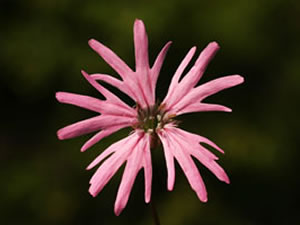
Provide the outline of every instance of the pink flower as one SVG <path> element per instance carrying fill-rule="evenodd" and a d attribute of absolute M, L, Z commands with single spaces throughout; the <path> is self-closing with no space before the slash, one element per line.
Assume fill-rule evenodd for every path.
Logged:
<path fill-rule="evenodd" d="M 201 201 L 207 202 L 207 193 L 204 183 L 192 157 L 196 158 L 214 174 L 219 180 L 229 183 L 229 179 L 225 172 L 216 162 L 218 158 L 200 143 L 206 143 L 223 153 L 222 149 L 206 138 L 177 128 L 175 116 L 186 113 L 206 111 L 223 111 L 228 112 L 232 110 L 222 105 L 202 103 L 205 98 L 227 88 L 235 86 L 243 82 L 243 78 L 238 75 L 232 75 L 216 79 L 196 87 L 208 64 L 219 48 L 216 42 L 210 43 L 201 53 L 190 71 L 180 80 L 183 72 L 196 51 L 196 47 L 192 47 L 179 66 L 172 80 L 166 97 L 159 106 L 155 101 L 155 91 L 157 79 L 166 54 L 171 42 L 166 44 L 156 58 L 154 64 L 150 69 L 148 57 L 148 40 L 144 25 L 141 20 L 136 20 L 134 24 L 134 40 L 136 67 L 135 72 L 130 68 L 110 49 L 93 39 L 89 41 L 90 47 L 98 53 L 120 76 L 122 80 L 103 74 L 96 74 L 88 75 L 85 71 L 81 71 L 86 80 L 104 96 L 106 100 L 101 100 L 87 96 L 63 92 L 56 93 L 56 97 L 59 102 L 75 105 L 101 114 L 60 129 L 57 133 L 59 139 L 66 139 L 97 131 L 97 133 L 82 146 L 81 151 L 84 151 L 105 137 L 125 127 L 132 127 L 133 131 L 129 136 L 113 144 L 101 153 L 86 169 L 91 169 L 106 159 L 97 170 L 91 179 L 89 191 L 92 196 L 96 196 L 103 188 L 122 165 L 126 162 L 125 168 L 115 203 L 115 214 L 119 215 L 126 205 L 135 179 L 139 171 L 143 168 L 145 181 L 145 199 L 146 203 L 150 202 L 152 177 L 151 147 L 160 140 L 163 146 L 168 173 L 167 186 L 170 191 L 174 188 L 175 176 L 174 158 L 178 161 L 191 186 Z M 116 87 L 129 96 L 136 102 L 136 107 L 131 108 L 111 92 L 99 84 L 97 80 L 106 82 Z"/>

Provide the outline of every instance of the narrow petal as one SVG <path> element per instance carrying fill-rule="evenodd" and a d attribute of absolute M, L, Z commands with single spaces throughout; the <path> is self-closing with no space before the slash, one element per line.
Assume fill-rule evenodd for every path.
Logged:
<path fill-rule="evenodd" d="M 205 98 L 221 91 L 225 89 L 233 87 L 240 84 L 244 82 L 244 78 L 239 75 L 229 75 L 231 76 L 227 76 L 215 79 L 199 86 L 197 88 L 193 89 L 193 92 L 195 92 L 196 98 L 201 100 Z M 190 93 L 193 94 L 195 93 Z"/>
<path fill-rule="evenodd" d="M 155 100 L 154 98 L 154 94 L 152 91 L 152 84 L 150 75 L 150 71 L 148 55 L 148 39 L 144 23 L 143 24 L 142 20 L 136 19 L 134 25 L 134 43 L 135 51 L 136 73 L 136 77 L 135 78 L 139 88 L 140 94 L 142 94 L 144 102 L 140 102 L 143 107 L 153 105 Z"/>
<path fill-rule="evenodd" d="M 127 126 L 128 125 L 122 125 L 118 126 L 110 127 L 104 130 L 102 130 L 95 135 L 91 138 L 82 146 L 81 151 L 82 152 L 86 151 L 89 148 L 98 142 L 102 139 L 119 130 Z"/>
<path fill-rule="evenodd" d="M 174 92 L 178 92 L 177 85 L 178 87 L 179 80 L 181 76 L 187 65 L 188 65 L 196 51 L 196 47 L 192 47 L 194 48 L 191 48 L 177 69 L 172 79 L 167 95 L 164 100 L 163 103 L 167 105 L 167 108 L 171 107 L 177 100 L 174 96 Z"/>
<path fill-rule="evenodd" d="M 151 139 L 150 135 L 146 134 L 149 137 L 145 137 L 147 138 L 146 143 L 144 150 L 144 154 L 143 163 L 144 170 L 145 188 L 145 202 L 148 203 L 150 202 L 151 198 L 152 179 L 152 164 L 151 160 L 150 143 L 150 139 Z"/>
<path fill-rule="evenodd" d="M 113 155 L 108 158 L 99 168 L 94 175 L 91 180 L 90 183 L 89 193 L 94 197 L 98 195 L 98 194 L 108 182 L 126 160 L 126 155 L 113 154 Z"/>
<path fill-rule="evenodd" d="M 158 55 L 154 63 L 152 68 L 151 69 L 151 73 L 152 89 L 155 94 L 155 89 L 158 77 L 164 60 L 169 48 L 172 43 L 170 40 L 163 48 Z"/>
<path fill-rule="evenodd" d="M 173 106 L 174 109 L 180 110 L 196 102 L 199 102 L 203 100 L 203 99 L 220 91 L 237 85 L 242 83 L 244 81 L 243 77 L 242 77 L 238 75 L 232 75 L 213 80 L 201 85 L 196 88 L 193 89 Z M 173 113 L 177 113 L 175 112 L 173 111 Z"/>
<path fill-rule="evenodd" d="M 113 126 L 124 125 L 130 126 L 131 125 L 135 122 L 135 119 L 128 119 L 127 117 L 109 116 L 101 115 L 89 119 L 83 120 L 60 129 L 57 133 L 58 138 L 62 140 L 71 138 L 96 131 L 102 129 Z"/>
<path fill-rule="evenodd" d="M 176 115 L 178 115 L 195 112 L 199 112 L 214 111 L 220 111 L 229 112 L 233 111 L 229 108 L 228 107 L 216 104 L 200 103 L 196 103 L 189 105 L 182 109 L 173 109 L 174 113 L 176 112 Z"/>
<path fill-rule="evenodd" d="M 104 95 L 104 96 L 107 100 L 107 106 L 109 105 L 108 103 L 117 107 L 118 107 L 118 110 L 113 109 L 113 111 L 125 113 L 125 112 L 130 114 L 132 116 L 136 116 L 136 111 L 128 106 L 115 95 L 102 86 L 98 83 L 89 75 L 84 71 L 82 69 L 82 74 L 89 83 L 97 90 L 102 94 Z"/>
<path fill-rule="evenodd" d="M 204 143 L 211 146 L 216 149 L 220 152 L 224 154 L 224 151 L 218 146 L 214 143 L 208 139 L 202 136 L 188 132 L 182 129 L 174 129 L 177 133 L 183 136 L 186 140 L 191 140 L 189 139 L 196 141 L 198 143 Z"/>
<path fill-rule="evenodd" d="M 127 203 L 136 177 L 138 173 L 142 166 L 143 155 L 146 139 L 145 141 L 145 137 L 141 138 L 135 149 L 132 152 L 127 161 L 127 162 L 118 191 L 115 203 L 115 207 L 114 210 L 116 215 L 118 216 L 125 207 Z"/>
<path fill-rule="evenodd" d="M 140 136 L 135 133 L 134 133 L 126 139 L 126 145 L 124 145 L 118 149 L 115 149 L 115 151 L 98 169 L 91 179 L 90 182 L 91 185 L 89 189 L 90 194 L 95 197 L 103 188 L 120 167 L 128 158 L 128 157 L 134 149 L 140 139 Z M 111 149 L 107 151 L 108 153 L 112 151 L 112 149 Z"/>
<path fill-rule="evenodd" d="M 189 72 L 182 80 L 180 85 L 183 90 L 189 90 L 193 88 L 199 81 L 204 73 L 209 63 L 215 55 L 216 53 L 219 49 L 219 45 L 215 42 L 210 42 L 207 46 L 200 54 L 192 69 Z M 181 95 L 184 96 L 185 94 Z"/>
<path fill-rule="evenodd" d="M 56 94 L 56 98 L 59 102 L 63 103 L 70 104 L 83 108 L 93 111 L 101 113 L 102 110 L 105 104 L 104 101 L 88 96 L 70 93 L 64 92 L 57 92 Z"/>
<path fill-rule="evenodd" d="M 180 129 L 176 128 L 174 128 L 173 130 L 174 136 L 175 134 L 178 139 L 178 143 L 183 147 L 192 155 L 195 157 L 206 167 L 214 174 L 215 174 L 218 179 L 227 183 L 229 183 L 229 179 L 227 175 L 223 169 L 214 161 L 217 159 L 214 155 L 204 148 L 197 143 L 192 143 L 195 141 L 193 137 L 192 138 L 188 138 L 185 136 L 180 135 Z"/>
<path fill-rule="evenodd" d="M 174 104 L 177 104 L 183 97 L 187 95 L 190 91 L 198 82 L 201 78 L 208 64 L 211 60 L 219 48 L 218 44 L 215 42 L 211 42 L 213 43 L 209 43 L 207 47 L 202 51 L 193 67 L 191 69 L 187 74 L 181 81 L 179 85 L 174 84 L 177 87 L 175 92 L 175 86 L 172 95 L 172 99 L 169 100 L 167 106 L 167 110 L 174 106 Z M 179 78 L 179 75 L 177 79 L 173 78 L 178 82 Z M 172 84 L 171 82 L 170 89 Z M 177 90 L 179 89 L 180 91 Z"/>
<path fill-rule="evenodd" d="M 134 25 L 134 37 L 135 55 L 136 67 L 136 71 L 143 71 L 147 68 L 149 68 L 148 51 L 148 39 L 144 23 L 140 20 L 136 19 Z"/>
<path fill-rule="evenodd" d="M 94 51 L 95 51 L 112 67 L 123 79 L 127 77 L 132 71 L 123 60 L 118 57 L 114 52 L 99 42 L 93 39 L 92 39 L 88 42 L 90 46 Z"/>
<path fill-rule="evenodd" d="M 193 160 L 189 154 L 183 147 L 177 137 L 171 133 L 168 133 L 168 136 L 173 148 L 174 148 L 173 152 L 175 157 L 185 174 L 192 188 L 196 193 L 198 197 L 201 201 L 206 202 L 207 200 L 207 193 L 206 188 L 198 169 L 195 164 Z"/>
<path fill-rule="evenodd" d="M 173 156 L 171 147 L 169 141 L 164 132 L 159 132 L 158 134 L 163 145 L 164 152 L 166 163 L 168 174 L 167 183 L 167 187 L 169 191 L 172 191 L 174 187 L 175 179 L 175 171 L 174 156 Z"/>
<path fill-rule="evenodd" d="M 195 157 L 206 167 L 220 180 L 228 184 L 230 183 L 230 182 L 229 178 L 224 170 L 216 161 L 208 159 L 208 158 L 203 155 L 201 151 L 194 151 L 197 149 L 192 149 L 195 150 L 190 152 L 192 152 L 194 157 Z"/>
<path fill-rule="evenodd" d="M 133 78 L 130 78 L 123 81 L 121 81 L 115 78 L 108 75 L 102 74 L 93 74 L 89 76 L 93 78 L 93 79 L 98 80 L 104 81 L 113 86 L 117 88 L 126 94 L 141 105 L 145 105 L 144 95 L 141 91 L 143 88 L 138 85 L 140 84 L 136 81 L 138 80 L 133 80 Z M 134 75 L 135 75 L 135 73 L 131 74 Z"/>
<path fill-rule="evenodd" d="M 117 88 L 126 94 L 134 100 L 137 100 L 137 98 L 136 96 L 131 90 L 126 83 L 115 78 L 111 76 L 103 74 L 92 74 L 91 77 L 96 80 L 100 80 L 105 82 Z"/>
<path fill-rule="evenodd" d="M 126 146 L 130 140 L 134 141 L 136 137 L 136 136 L 131 135 L 111 145 L 107 148 L 97 157 L 90 163 L 86 169 L 89 170 L 96 166 L 98 164 L 104 159 L 112 153 L 118 151 L 120 148 L 120 150 L 124 149 L 124 146 Z"/>

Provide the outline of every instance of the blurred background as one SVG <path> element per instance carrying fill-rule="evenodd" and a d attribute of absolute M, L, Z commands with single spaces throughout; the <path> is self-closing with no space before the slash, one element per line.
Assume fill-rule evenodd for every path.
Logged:
<path fill-rule="evenodd" d="M 108 146 L 128 134 L 131 129 L 125 129 L 103 140 L 85 153 L 80 153 L 80 147 L 90 135 L 60 142 L 55 135 L 59 128 L 94 115 L 94 113 L 73 106 L 59 104 L 55 98 L 55 91 L 65 91 L 89 95 L 96 97 L 101 96 L 84 79 L 80 73 L 81 68 L 90 73 L 100 72 L 117 75 L 99 56 L 88 47 L 87 42 L 90 38 L 95 38 L 111 48 L 134 69 L 133 33 L 132 29 L 135 18 L 140 18 L 145 22 L 149 38 L 150 62 L 152 63 L 159 51 L 167 41 L 173 40 L 158 82 L 157 95 L 160 100 L 164 97 L 172 76 L 183 57 L 192 46 L 197 45 L 198 53 L 211 41 L 217 41 L 222 48 L 209 66 L 200 83 L 225 75 L 240 74 L 246 78 L 244 84 L 212 96 L 206 101 L 227 105 L 233 109 L 232 114 L 215 112 L 190 114 L 180 117 L 182 128 L 209 138 L 225 150 L 224 156 L 212 151 L 221 157 L 219 161 L 231 178 L 230 186 L 220 182 L 201 165 L 197 163 L 208 189 L 208 203 L 200 203 L 178 165 L 174 192 L 168 192 L 166 188 L 167 175 L 162 149 L 152 152 L 154 170 L 152 198 L 157 206 L 162 225 L 173 224 L 211 225 L 218 224 L 243 225 L 286 224 L 293 225 L 300 224 L 299 207 L 299 136 L 300 34 L 300 2 L 285 0 L 257 0 L 237 1 L 147 0 L 134 1 L 68 0 L 0 0 L 0 77 L 1 103 L 0 158 L 1 162 L 0 209 L 1 223 L 10 225 L 61 224 L 132 224 L 152 224 L 151 208 L 143 202 L 143 174 L 139 174 L 127 206 L 118 218 L 113 213 L 113 205 L 122 173 L 122 168 L 95 199 L 88 194 L 89 180 L 94 171 L 86 171 L 85 167 Z M 128 104 L 133 103 L 123 95 Z"/>

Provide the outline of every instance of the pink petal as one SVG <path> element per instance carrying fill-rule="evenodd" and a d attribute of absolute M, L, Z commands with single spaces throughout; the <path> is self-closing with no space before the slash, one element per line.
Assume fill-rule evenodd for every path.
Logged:
<path fill-rule="evenodd" d="M 137 98 L 135 93 L 132 93 L 132 91 L 125 82 L 119 80 L 111 76 L 103 74 L 93 74 L 91 75 L 90 75 L 93 79 L 98 80 L 104 81 L 109 84 L 117 88 L 126 94 L 134 100 L 135 100 L 139 99 Z"/>
<path fill-rule="evenodd" d="M 206 167 L 220 180 L 228 184 L 230 183 L 229 177 L 227 175 L 223 168 L 213 160 L 211 160 L 204 156 L 201 151 L 196 151 L 196 149 L 192 149 L 194 150 L 190 152 L 193 154 L 194 158 L 195 157 Z M 192 150 L 191 148 L 190 150 Z"/>
<path fill-rule="evenodd" d="M 134 25 L 134 39 L 135 53 L 136 71 L 135 78 L 138 85 L 140 94 L 143 96 L 143 102 L 139 103 L 143 106 L 141 107 L 154 105 L 154 94 L 152 91 L 152 87 L 151 83 L 149 63 L 148 54 L 148 39 L 144 23 L 140 20 L 136 19 Z"/>
<path fill-rule="evenodd" d="M 120 148 L 120 150 L 124 149 L 124 146 L 128 146 L 127 145 L 130 140 L 132 141 L 135 140 L 136 142 L 135 138 L 137 138 L 137 136 L 133 134 L 129 136 L 123 139 L 122 139 L 115 143 L 111 145 L 107 148 L 97 157 L 90 163 L 86 169 L 89 170 L 96 166 L 98 164 L 109 155 L 114 152 L 118 151 Z"/>
<path fill-rule="evenodd" d="M 182 129 L 176 129 L 176 132 L 182 136 L 186 139 L 188 140 L 190 139 L 196 141 L 198 143 L 204 143 L 211 146 L 216 149 L 220 152 L 224 154 L 224 151 L 218 146 L 214 143 L 208 139 L 202 136 L 185 131 Z"/>
<path fill-rule="evenodd" d="M 207 191 L 201 176 L 194 162 L 189 154 L 183 147 L 180 143 L 180 141 L 176 135 L 174 135 L 170 132 L 166 132 L 169 139 L 170 147 L 171 145 L 173 149 L 173 153 L 175 157 L 185 174 L 192 188 L 196 193 L 198 197 L 201 201 L 206 202 L 207 200 Z"/>
<path fill-rule="evenodd" d="M 132 78 L 121 81 L 115 78 L 108 75 L 102 74 L 92 74 L 91 77 L 96 80 L 100 80 L 104 81 L 113 86 L 117 88 L 126 94 L 130 97 L 135 101 L 139 103 L 143 102 L 143 104 L 145 100 L 144 99 L 143 94 L 140 94 L 140 87 L 139 87 L 137 82 L 132 79 Z M 134 73 L 131 75 L 135 75 L 135 73 Z"/>
<path fill-rule="evenodd" d="M 98 142 L 102 139 L 119 130 L 127 126 L 128 125 L 122 125 L 118 126 L 110 127 L 104 130 L 102 130 L 95 135 L 91 138 L 82 146 L 81 151 L 82 152 L 86 151 L 89 148 Z"/>
<path fill-rule="evenodd" d="M 216 93 L 228 88 L 230 88 L 240 84 L 244 82 L 244 78 L 239 75 L 229 75 L 231 76 L 227 76 L 215 79 L 199 86 L 193 90 L 197 96 L 197 97 L 201 99 L 201 100 Z"/>
<path fill-rule="evenodd" d="M 136 19 L 134 25 L 134 39 L 135 51 L 136 71 L 138 72 L 142 72 L 146 69 L 149 68 L 148 51 L 148 38 L 146 32 L 144 23 L 140 20 Z"/>
<path fill-rule="evenodd" d="M 242 83 L 245 80 L 239 75 L 230 75 L 232 76 L 228 76 L 216 79 L 201 85 L 196 88 L 193 89 L 179 101 L 173 107 L 177 109 L 177 110 L 181 110 L 187 107 L 191 104 L 202 101 L 203 99 L 220 91 L 237 85 Z"/>
<path fill-rule="evenodd" d="M 102 129 L 104 129 L 108 127 L 120 125 L 125 125 L 130 126 L 134 123 L 135 123 L 136 119 L 130 119 L 126 117 L 99 115 L 101 116 L 98 116 L 75 123 L 58 130 L 57 134 L 58 138 L 62 140 L 71 138 L 96 131 Z"/>
<path fill-rule="evenodd" d="M 90 46 L 90 47 L 100 55 L 124 80 L 127 76 L 133 72 L 126 64 L 123 60 L 122 60 L 111 50 L 99 42 L 93 39 L 92 39 L 88 42 Z"/>
<path fill-rule="evenodd" d="M 228 107 L 216 104 L 200 103 L 193 103 L 195 104 L 191 104 L 184 108 L 180 110 L 175 108 L 176 109 L 172 109 L 176 112 L 176 115 L 179 115 L 187 113 L 197 112 L 214 111 L 220 111 L 229 112 L 233 111 L 229 108 Z"/>
<path fill-rule="evenodd" d="M 150 135 L 146 134 L 147 138 L 145 148 L 144 146 L 144 151 L 143 164 L 144 170 L 145 188 L 145 202 L 148 203 L 150 202 L 151 196 L 152 178 L 152 164 L 151 160 L 150 143 L 151 139 Z"/>
<path fill-rule="evenodd" d="M 222 168 L 214 161 L 217 159 L 213 154 L 209 154 L 207 153 L 211 153 L 196 142 L 195 144 L 193 137 L 189 139 L 185 136 L 180 136 L 180 130 L 182 129 L 174 128 L 173 130 L 174 136 L 175 134 L 178 139 L 178 143 L 192 155 L 195 157 L 205 166 L 214 174 L 215 174 L 218 179 L 227 183 L 229 183 L 229 179 L 223 168 Z"/>
<path fill-rule="evenodd" d="M 174 187 L 175 179 L 175 172 L 174 157 L 172 153 L 172 150 L 168 139 L 165 134 L 165 132 L 158 132 L 159 137 L 163 145 L 164 152 L 166 163 L 168 174 L 167 183 L 167 187 L 169 191 L 172 191 Z"/>
<path fill-rule="evenodd" d="M 70 104 L 80 107 L 97 112 L 101 113 L 102 110 L 105 104 L 104 101 L 88 96 L 64 92 L 57 92 L 56 94 L 56 98 L 59 102 L 63 103 Z"/>
<path fill-rule="evenodd" d="M 174 78 L 175 87 L 172 86 L 171 82 L 170 88 L 172 87 L 173 89 L 168 89 L 173 91 L 170 94 L 172 97 L 166 101 L 167 106 L 166 109 L 168 110 L 180 101 L 183 97 L 187 95 L 190 91 L 198 82 L 202 76 L 208 64 L 215 54 L 219 48 L 218 44 L 216 42 L 212 42 L 202 51 L 193 67 L 181 81 L 178 85 L 175 84 L 179 81 L 180 74 L 177 78 L 175 73 L 173 80 Z M 176 86 L 177 87 L 176 90 L 175 89 Z M 191 58 L 193 55 L 192 53 Z M 188 62 L 190 61 L 189 59 Z M 179 89 L 180 91 L 177 90 Z"/>
<path fill-rule="evenodd" d="M 170 40 L 163 48 L 158 55 L 154 63 L 152 69 L 151 67 L 151 71 L 152 89 L 155 94 L 155 89 L 158 77 L 166 55 L 169 48 L 172 43 Z"/>
<path fill-rule="evenodd" d="M 107 100 L 107 107 L 109 104 L 109 103 L 114 106 L 113 110 L 110 110 L 110 106 L 106 108 L 108 109 L 110 113 L 117 112 L 121 112 L 125 114 L 128 114 L 132 116 L 136 116 L 136 111 L 128 106 L 115 95 L 102 86 L 98 83 L 90 76 L 84 71 L 82 69 L 82 74 L 90 84 L 102 94 L 104 95 L 104 96 Z M 115 107 L 119 108 L 118 109 L 117 111 Z"/>
<path fill-rule="evenodd" d="M 181 86 L 183 88 L 186 90 L 189 90 L 193 88 L 199 81 L 204 73 L 207 66 L 214 56 L 219 49 L 219 45 L 215 42 L 210 42 L 207 46 L 200 54 L 194 66 L 193 67 L 186 76 L 182 79 Z"/>
<path fill-rule="evenodd" d="M 163 103 L 163 104 L 167 105 L 167 109 L 173 105 L 177 100 L 177 97 L 174 97 L 174 94 L 180 92 L 177 88 L 179 81 L 180 78 L 187 65 L 188 65 L 194 54 L 196 50 L 196 47 L 192 47 L 194 48 L 191 48 L 185 57 L 182 61 L 175 73 L 172 79 L 167 95 L 164 100 Z"/>
<path fill-rule="evenodd" d="M 125 207 L 127 203 L 136 177 L 138 173 L 142 166 L 143 154 L 147 137 L 146 139 L 144 135 L 140 140 L 136 147 L 128 158 L 127 162 L 122 178 L 117 195 L 115 203 L 115 207 L 114 210 L 116 215 L 118 216 Z"/>
<path fill-rule="evenodd" d="M 89 189 L 90 194 L 95 197 L 103 188 L 120 167 L 127 159 L 136 146 L 140 139 L 140 134 L 139 136 L 136 132 L 126 139 L 126 145 L 123 144 L 123 148 L 122 146 L 117 149 L 116 150 L 116 146 L 119 146 L 120 142 L 124 144 L 124 140 L 122 140 L 118 142 L 111 148 L 107 149 L 106 153 L 102 155 L 106 155 L 113 152 L 114 151 L 115 153 L 108 158 L 98 169 L 91 179 L 90 182 L 91 185 Z M 87 167 L 90 168 L 91 166 Z"/>

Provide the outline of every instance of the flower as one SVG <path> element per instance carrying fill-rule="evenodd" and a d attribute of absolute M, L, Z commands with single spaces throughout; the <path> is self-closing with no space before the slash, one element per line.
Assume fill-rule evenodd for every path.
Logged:
<path fill-rule="evenodd" d="M 150 68 L 148 58 L 148 40 L 144 24 L 141 20 L 136 20 L 134 24 L 134 42 L 136 67 L 135 72 L 130 68 L 111 50 L 99 42 L 93 39 L 89 41 L 90 47 L 98 53 L 120 76 L 122 80 L 103 74 L 94 74 L 90 75 L 82 70 L 82 74 L 88 82 L 104 96 L 106 100 L 101 100 L 87 96 L 64 92 L 57 92 L 56 97 L 59 102 L 78 106 L 101 114 L 94 117 L 72 124 L 57 131 L 58 139 L 66 139 L 97 131 L 99 131 L 81 147 L 81 151 L 84 151 L 105 137 L 125 127 L 132 127 L 133 131 L 129 136 L 111 145 L 98 156 L 86 169 L 90 169 L 105 160 L 97 170 L 91 179 L 89 191 L 92 196 L 96 196 L 103 188 L 122 165 L 126 162 L 126 164 L 116 198 L 114 210 L 116 215 L 119 215 L 126 205 L 135 179 L 139 171 L 143 168 L 145 181 L 145 202 L 149 203 L 151 196 L 152 173 L 151 152 L 151 147 L 158 139 L 162 143 L 165 157 L 168 175 L 167 180 L 167 187 L 170 191 L 174 188 L 175 176 L 174 158 L 176 159 L 186 176 L 191 186 L 201 201 L 207 202 L 207 191 L 198 169 L 193 161 L 192 156 L 196 158 L 214 174 L 219 180 L 229 183 L 229 179 L 225 172 L 216 162 L 218 158 L 200 143 L 205 143 L 223 153 L 222 149 L 206 138 L 183 130 L 177 127 L 175 116 L 186 113 L 208 111 L 221 111 L 230 112 L 230 109 L 222 105 L 203 103 L 203 99 L 220 91 L 237 85 L 243 82 L 243 78 L 238 75 L 231 75 L 216 79 L 196 87 L 208 64 L 219 48 L 217 42 L 212 42 L 201 52 L 194 65 L 180 81 L 183 72 L 195 53 L 196 47 L 191 48 L 179 66 L 172 79 L 167 95 L 159 106 L 155 101 L 155 91 L 157 79 L 165 57 L 171 42 L 166 44 L 156 58 L 154 65 Z M 100 80 L 114 86 L 129 96 L 137 103 L 133 109 L 96 81 Z"/>

